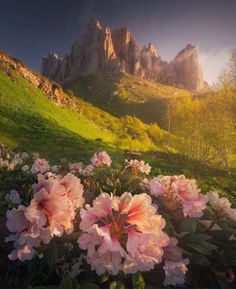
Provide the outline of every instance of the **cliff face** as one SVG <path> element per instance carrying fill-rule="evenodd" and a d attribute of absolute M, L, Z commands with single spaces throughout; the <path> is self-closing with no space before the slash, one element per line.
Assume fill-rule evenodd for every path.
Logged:
<path fill-rule="evenodd" d="M 73 103 L 71 102 L 70 98 L 65 95 L 63 91 L 62 87 L 53 81 L 39 74 L 32 71 L 19 60 L 15 58 L 0 50 L 0 71 L 3 71 L 12 82 L 18 82 L 18 81 L 13 72 L 14 71 L 30 83 L 35 86 L 39 88 L 48 98 L 50 100 L 59 106 L 65 106 L 69 105 L 69 106 L 73 107 Z M 54 64 L 59 64 L 56 61 L 52 63 L 52 71 L 54 71 L 55 67 L 53 67 Z"/>
<path fill-rule="evenodd" d="M 144 46 L 141 50 L 132 35 L 127 28 L 121 28 L 111 31 L 109 27 L 102 27 L 97 20 L 92 19 L 89 24 L 86 32 L 81 39 L 73 44 L 71 49 L 71 53 L 62 59 L 57 54 L 53 53 L 43 58 L 41 73 L 51 79 L 62 84 L 74 80 L 80 76 L 87 75 L 94 75 L 102 73 L 108 73 L 125 72 L 151 80 L 168 84 L 195 91 L 203 90 L 207 86 L 204 81 L 196 47 L 189 44 L 169 63 L 162 60 L 155 46 L 150 43 Z"/>

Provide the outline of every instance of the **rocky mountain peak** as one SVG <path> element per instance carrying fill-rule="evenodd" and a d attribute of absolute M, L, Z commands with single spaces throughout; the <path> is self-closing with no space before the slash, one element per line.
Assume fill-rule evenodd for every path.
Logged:
<path fill-rule="evenodd" d="M 87 31 L 91 31 L 90 32 L 102 29 L 100 22 L 95 18 L 91 18 L 89 22 L 87 27 Z"/>
<path fill-rule="evenodd" d="M 145 53 L 150 53 L 151 56 L 157 57 L 159 56 L 156 48 L 152 43 L 149 43 L 146 47 L 146 45 L 142 48 L 142 52 Z"/>
<path fill-rule="evenodd" d="M 108 26 L 102 27 L 100 23 L 97 19 L 93 18 L 89 22 L 87 32 L 81 38 L 72 45 L 71 52 L 62 59 L 55 53 L 48 54 L 48 56 L 43 58 L 41 70 L 42 74 L 62 84 L 75 80 L 79 77 L 85 75 L 91 75 L 105 73 L 111 73 L 124 72 L 155 81 L 165 83 L 194 91 L 198 91 L 204 89 L 205 85 L 196 47 L 190 44 L 180 51 L 174 59 L 169 63 L 162 60 L 155 46 L 151 43 L 144 46 L 140 51 L 139 46 L 130 32 L 127 27 L 121 27 L 112 31 Z"/>
<path fill-rule="evenodd" d="M 205 88 L 206 84 L 203 79 L 203 73 L 200 64 L 198 53 L 198 51 L 196 47 L 190 44 L 188 44 L 184 49 L 179 52 L 175 58 L 171 63 L 171 64 L 174 68 L 178 77 L 178 83 L 177 85 L 191 90 L 193 86 L 196 90 L 202 90 Z"/>

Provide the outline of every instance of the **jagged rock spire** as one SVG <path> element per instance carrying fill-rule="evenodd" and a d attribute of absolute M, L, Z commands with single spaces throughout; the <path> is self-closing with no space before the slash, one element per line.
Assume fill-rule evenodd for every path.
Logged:
<path fill-rule="evenodd" d="M 57 54 L 53 53 L 43 58 L 41 70 L 42 74 L 60 83 L 71 81 L 83 75 L 95 74 L 111 72 L 126 72 L 152 80 L 169 84 L 195 91 L 203 89 L 205 85 L 203 78 L 201 67 L 199 62 L 197 49 L 193 45 L 189 44 L 182 50 L 177 55 L 170 63 L 163 61 L 159 55 L 155 46 L 151 42 L 140 50 L 138 45 L 132 35 L 126 27 L 124 27 L 111 31 L 109 27 L 102 27 L 99 21 L 95 18 L 91 18 L 88 24 L 87 30 L 80 40 L 75 42 L 72 46 L 70 54 L 61 59 Z"/>

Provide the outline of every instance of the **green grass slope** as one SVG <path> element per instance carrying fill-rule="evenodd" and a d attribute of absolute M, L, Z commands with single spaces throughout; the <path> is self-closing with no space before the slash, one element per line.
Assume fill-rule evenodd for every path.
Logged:
<path fill-rule="evenodd" d="M 159 128 L 157 125 L 147 125 L 141 122 L 139 119 L 127 116 L 120 119 L 109 114 L 76 97 L 68 96 L 76 108 L 74 110 L 72 106 L 62 108 L 52 103 L 44 93 L 38 88 L 31 84 L 16 72 L 0 62 L 0 141 L 14 147 L 21 147 L 31 151 L 36 151 L 43 152 L 48 157 L 53 156 L 56 160 L 59 155 L 61 156 L 72 158 L 78 155 L 87 155 L 92 152 L 102 149 L 106 149 L 109 151 L 124 149 L 128 149 L 144 151 L 150 150 L 163 149 L 167 133 Z"/>
<path fill-rule="evenodd" d="M 151 123 L 156 122 L 163 127 L 166 127 L 163 122 L 165 118 L 164 116 L 166 111 L 168 99 L 179 98 L 190 98 L 191 96 L 190 92 L 170 86 L 159 84 L 155 82 L 146 80 L 132 75 L 121 73 L 116 74 L 110 74 L 94 76 L 88 76 L 82 77 L 76 81 L 65 85 L 65 89 L 70 89 L 76 95 L 116 116 L 133 115 L 139 118 L 146 123 Z"/>
<path fill-rule="evenodd" d="M 126 156 L 123 150 L 138 150 L 142 152 L 141 158 L 149 162 L 154 168 L 153 173 L 158 174 L 178 174 L 183 173 L 191 177 L 196 177 L 206 189 L 216 187 L 229 191 L 236 190 L 236 180 L 235 175 L 228 176 L 224 171 L 211 168 L 195 161 L 189 161 L 184 157 L 177 154 L 165 153 L 165 144 L 167 136 L 166 132 L 155 125 L 149 125 L 145 124 L 138 119 L 128 116 L 121 118 L 115 117 L 93 106 L 87 102 L 76 97 L 70 97 L 78 109 L 74 110 L 70 107 L 60 107 L 51 102 L 45 94 L 39 89 L 28 82 L 13 70 L 10 72 L 14 77 L 14 82 L 6 72 L 8 68 L 4 68 L 4 64 L 0 62 L 0 143 L 4 143 L 14 148 L 20 148 L 29 152 L 34 151 L 40 152 L 42 156 L 54 162 L 66 157 L 68 161 L 77 161 L 81 160 L 88 161 L 88 158 L 96 151 L 105 149 L 111 154 L 114 161 L 123 160 Z"/>

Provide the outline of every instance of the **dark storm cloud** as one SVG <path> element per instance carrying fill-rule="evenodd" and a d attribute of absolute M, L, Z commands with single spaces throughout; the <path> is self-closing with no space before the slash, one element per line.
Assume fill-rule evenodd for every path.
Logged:
<path fill-rule="evenodd" d="M 210 81 L 214 79 L 226 60 L 231 49 L 236 46 L 236 0 L 230 0 L 144 0 L 45 0 L 0 0 L 0 47 L 15 56 L 20 58 L 28 65 L 36 70 L 40 70 L 41 56 L 50 51 L 57 51 L 61 56 L 69 51 L 71 43 L 80 37 L 86 28 L 88 20 L 91 16 L 97 17 L 103 25 L 108 25 L 112 27 L 127 26 L 141 45 L 151 41 L 157 46 L 162 58 L 169 60 L 174 57 L 176 53 L 188 43 L 191 42 L 199 47 L 206 77 Z M 213 69 L 208 69 L 211 64 Z"/>

